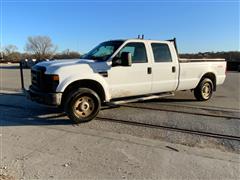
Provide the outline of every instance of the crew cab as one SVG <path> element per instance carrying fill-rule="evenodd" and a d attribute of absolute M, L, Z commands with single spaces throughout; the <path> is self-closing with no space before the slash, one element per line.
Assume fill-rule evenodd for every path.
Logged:
<path fill-rule="evenodd" d="M 108 103 L 117 104 L 174 95 L 174 92 L 184 90 L 193 90 L 196 99 L 200 101 L 205 101 L 211 98 L 213 91 L 216 91 L 216 86 L 221 84 L 225 81 L 226 61 L 223 59 L 179 59 L 175 39 L 164 41 L 137 39 L 129 39 L 125 40 L 112 40 L 101 43 L 96 47 L 80 59 L 66 60 L 57 60 L 39 63 L 32 67 L 31 72 L 32 80 L 32 84 L 26 92 L 27 97 L 32 100 L 47 105 L 60 106 L 66 112 L 70 119 L 77 123 L 89 121 L 96 117 L 102 105 Z"/>

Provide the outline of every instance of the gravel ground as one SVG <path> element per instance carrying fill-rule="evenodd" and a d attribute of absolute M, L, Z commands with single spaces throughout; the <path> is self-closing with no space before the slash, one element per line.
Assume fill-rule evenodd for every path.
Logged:
<path fill-rule="evenodd" d="M 213 98 L 207 102 L 196 102 L 190 92 L 179 92 L 176 97 L 139 103 L 128 104 L 135 107 L 104 108 L 96 119 L 88 123 L 73 125 L 65 114 L 54 108 L 43 106 L 27 100 L 22 94 L 15 92 L 20 90 L 20 84 L 18 76 L 18 71 L 15 67 L 9 65 L 0 67 L 1 77 L 0 108 L 1 152 L 0 179 L 5 177 L 19 179 L 160 179 L 238 179 L 240 172 L 240 142 L 204 137 L 159 129 L 136 126 L 108 121 L 104 121 L 100 118 L 111 118 L 133 122 L 150 123 L 155 125 L 175 127 L 231 135 L 240 136 L 239 95 L 239 73 L 228 73 L 227 79 L 224 85 L 219 87 Z M 213 117 L 193 114 L 196 113 L 205 113 L 222 116 L 231 116 L 234 118 Z M 25 70 L 25 74 L 29 74 L 29 70 Z M 30 78 L 26 76 L 26 83 Z M 176 110 L 181 112 L 172 112 Z"/>

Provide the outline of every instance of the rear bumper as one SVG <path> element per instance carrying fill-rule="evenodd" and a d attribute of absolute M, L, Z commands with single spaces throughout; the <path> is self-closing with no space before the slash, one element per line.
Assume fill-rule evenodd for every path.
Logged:
<path fill-rule="evenodd" d="M 48 93 L 36 91 L 34 90 L 30 87 L 30 89 L 26 91 L 25 92 L 26 97 L 31 100 L 39 103 L 42 104 L 54 106 L 59 106 L 61 103 L 62 93 Z"/>

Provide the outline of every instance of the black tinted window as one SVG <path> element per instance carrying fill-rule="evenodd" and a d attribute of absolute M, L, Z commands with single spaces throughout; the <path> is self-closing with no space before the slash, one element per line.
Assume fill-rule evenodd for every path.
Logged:
<path fill-rule="evenodd" d="M 122 52 L 130 52 L 132 56 L 132 63 L 143 63 L 147 62 L 147 58 L 145 45 L 142 43 L 129 43 L 123 47 L 120 52 L 120 56 Z"/>
<path fill-rule="evenodd" d="M 157 62 L 171 62 L 172 60 L 171 54 L 169 48 L 167 44 L 153 43 L 151 44 L 154 56 L 154 61 Z"/>

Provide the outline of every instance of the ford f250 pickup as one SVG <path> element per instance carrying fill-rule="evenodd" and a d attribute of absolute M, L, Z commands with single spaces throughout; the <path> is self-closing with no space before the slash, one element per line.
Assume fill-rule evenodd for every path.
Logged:
<path fill-rule="evenodd" d="M 223 84 L 226 76 L 226 61 L 223 59 L 179 59 L 175 39 L 164 41 L 137 39 L 128 39 L 126 40 L 112 40 L 104 42 L 100 44 L 80 59 L 68 60 L 57 60 L 39 63 L 32 67 L 31 72 L 31 84 L 28 90 L 25 91 L 28 98 L 39 103 L 62 107 L 72 121 L 79 123 L 89 121 L 96 117 L 102 105 L 106 103 L 118 104 L 156 98 L 174 95 L 174 91 L 189 90 L 193 90 L 196 99 L 200 101 L 205 101 L 211 98 L 213 91 L 215 91 L 217 85 Z"/>

